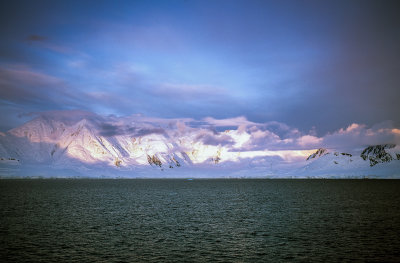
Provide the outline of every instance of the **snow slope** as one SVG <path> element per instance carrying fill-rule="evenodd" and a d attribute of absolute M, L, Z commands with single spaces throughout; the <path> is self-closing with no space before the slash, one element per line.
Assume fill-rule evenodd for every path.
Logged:
<path fill-rule="evenodd" d="M 316 153 L 310 156 L 307 160 L 308 163 L 298 171 L 298 174 L 307 177 L 325 177 L 330 178 L 334 177 L 375 178 L 383 177 L 388 178 L 400 178 L 400 157 L 399 159 L 400 148 L 393 145 L 376 145 L 374 146 L 370 146 L 361 151 L 358 150 L 351 153 L 334 151 L 329 151 L 325 149 L 318 149 Z M 369 155 L 365 156 L 365 153 L 369 150 L 371 150 Z M 369 159 L 373 160 L 375 163 L 370 162 Z M 323 152 L 321 155 L 318 153 Z"/>

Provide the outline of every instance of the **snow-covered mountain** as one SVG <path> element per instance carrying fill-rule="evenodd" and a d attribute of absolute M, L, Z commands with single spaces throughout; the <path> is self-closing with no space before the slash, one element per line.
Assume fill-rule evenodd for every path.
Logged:
<path fill-rule="evenodd" d="M 331 176 L 342 177 L 400 177 L 400 147 L 393 144 L 386 144 L 380 145 L 369 146 L 362 150 L 356 150 L 351 153 L 335 151 L 331 151 L 321 148 L 307 158 L 307 164 L 303 167 L 301 169 L 302 174 L 307 174 L 307 177 L 333 177 Z"/>
<path fill-rule="evenodd" d="M 12 158 L 18 160 L 22 163 L 55 165 L 60 167 L 64 166 L 84 164 L 88 165 L 124 167 L 146 165 L 162 167 L 178 167 L 184 164 L 192 164 L 193 161 L 200 162 L 207 158 L 202 155 L 207 154 L 212 156 L 213 149 L 204 148 L 187 139 L 175 136 L 174 141 L 170 139 L 173 134 L 168 134 L 167 131 L 149 132 L 157 128 L 141 126 L 137 128 L 139 132 L 146 132 L 141 136 L 133 136 L 124 134 L 109 136 L 102 135 L 95 120 L 83 119 L 71 125 L 57 120 L 51 120 L 40 117 L 12 130 L 0 137 L 0 155 L 8 159 Z M 185 149 L 189 145 L 194 149 L 188 153 L 176 149 Z M 214 148 L 214 154 L 218 156 L 218 150 Z"/>
<path fill-rule="evenodd" d="M 231 132 L 229 137 L 225 135 L 227 132 L 220 134 L 206 129 L 185 127 L 178 124 L 172 127 L 170 123 L 165 123 L 158 121 L 150 122 L 139 117 L 129 120 L 113 120 L 109 118 L 105 121 L 98 116 L 79 113 L 78 117 L 68 118 L 57 118 L 39 117 L 21 126 L 0 135 L 0 165 L 5 166 L 16 165 L 22 167 L 57 169 L 57 173 L 66 169 L 70 169 L 82 173 L 106 174 L 111 175 L 133 172 L 137 174 L 155 173 L 178 168 L 201 168 L 221 168 L 227 165 L 223 163 L 237 160 L 240 152 L 228 152 L 221 144 L 211 143 L 204 143 L 205 139 L 229 138 L 238 136 L 235 131 Z"/>
<path fill-rule="evenodd" d="M 126 118 L 109 117 L 103 118 L 97 115 L 83 112 L 60 112 L 59 115 L 41 116 L 21 126 L 4 133 L 0 133 L 0 177 L 21 176 L 42 176 L 67 177 L 72 176 L 117 177 L 285 177 L 378 176 L 391 177 L 400 175 L 400 150 L 398 146 L 390 144 L 373 146 L 368 147 L 361 151 L 350 153 L 340 152 L 324 149 L 274 151 L 254 149 L 249 149 L 249 145 L 254 145 L 261 136 L 259 130 L 252 133 L 238 129 L 218 131 L 200 126 L 192 127 L 178 121 L 144 118 L 137 116 Z"/>

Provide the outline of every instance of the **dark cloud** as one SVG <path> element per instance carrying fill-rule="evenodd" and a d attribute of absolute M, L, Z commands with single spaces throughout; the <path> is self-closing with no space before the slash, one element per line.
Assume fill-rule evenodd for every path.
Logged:
<path fill-rule="evenodd" d="M 125 115 L 140 113 L 151 116 L 174 118 L 188 117 L 198 119 L 208 116 L 221 119 L 243 116 L 254 122 L 265 123 L 274 120 L 296 127 L 305 134 L 315 126 L 315 135 L 320 137 L 355 122 L 369 125 L 389 119 L 399 126 L 400 70 L 400 21 L 398 1 L 281 1 L 277 2 L 263 1 L 237 1 L 228 5 L 224 2 L 200 4 L 166 5 L 159 3 L 150 5 L 137 2 L 125 3 L 123 8 L 105 1 L 97 4 L 95 9 L 90 2 L 47 1 L 29 2 L 16 0 L 0 2 L 0 34 L 2 38 L 0 45 L 0 107 L 6 114 L 0 118 L 1 125 L 10 128 L 15 124 L 15 116 L 20 113 L 61 109 L 85 109 L 98 112 Z M 266 128 L 283 139 L 293 137 L 294 129 L 271 125 Z M 145 134 L 152 131 L 129 130 L 104 126 L 104 134 L 136 133 Z M 236 127 L 221 124 L 217 130 Z M 211 138 L 209 143 L 218 143 Z"/>
<path fill-rule="evenodd" d="M 235 98 L 227 91 L 216 87 L 205 85 L 175 85 L 162 83 L 154 83 L 153 77 L 143 73 L 142 74 L 124 69 L 119 69 L 114 72 L 115 78 L 115 82 L 119 87 L 120 94 L 105 94 L 104 104 L 112 104 L 113 107 L 118 107 L 120 111 L 125 112 L 132 111 L 132 104 L 136 108 L 136 112 L 143 113 L 147 115 L 168 118 L 172 118 L 176 117 L 181 118 L 199 118 L 208 116 L 212 116 L 216 118 L 224 118 L 228 115 L 239 116 L 242 108 L 240 98 Z"/>
<path fill-rule="evenodd" d="M 160 127 L 153 127 L 153 125 L 161 125 L 156 120 L 152 122 L 145 120 L 137 123 L 137 126 L 132 126 L 130 117 L 117 117 L 112 115 L 104 116 L 88 111 L 78 110 L 55 110 L 57 111 L 33 112 L 18 114 L 18 117 L 26 119 L 40 118 L 48 122 L 55 121 L 61 122 L 69 126 L 72 126 L 83 120 L 87 121 L 86 125 L 95 129 L 99 133 L 97 135 L 109 137 L 120 135 L 127 135 L 137 137 L 153 134 L 163 134 L 168 137 L 167 131 Z"/>
<path fill-rule="evenodd" d="M 154 134 L 163 134 L 167 136 L 167 135 L 164 129 L 160 128 L 153 128 L 133 127 L 129 127 L 129 125 L 125 125 L 108 123 L 99 123 L 97 128 L 98 128 L 99 135 L 109 137 L 120 135 L 127 135 L 135 137 L 139 137 Z"/>
<path fill-rule="evenodd" d="M 0 117 L 1 122 L 5 124 L 4 129 L 9 129 L 14 127 L 10 124 L 15 122 L 17 116 L 25 113 L 67 109 L 87 109 L 85 101 L 86 96 L 78 91 L 72 90 L 68 83 L 62 79 L 46 74 L 35 71 L 23 65 L 8 65 L 8 67 L 4 67 L 0 65 L 0 106 L 5 110 L 11 109 Z"/>
<path fill-rule="evenodd" d="M 101 123 L 99 126 L 99 135 L 108 137 L 125 134 L 125 130 L 124 128 L 120 126 L 107 123 Z"/>
<path fill-rule="evenodd" d="M 142 129 L 138 129 L 132 134 L 135 136 L 144 136 L 152 134 L 166 134 L 164 129 L 160 128 L 140 128 Z"/>
<path fill-rule="evenodd" d="M 196 141 L 200 141 L 207 145 L 220 146 L 230 146 L 234 144 L 235 144 L 235 142 L 233 138 L 227 135 L 218 133 L 214 133 L 206 132 L 207 133 L 198 134 L 200 135 L 196 136 Z"/>
<path fill-rule="evenodd" d="M 77 108 L 86 109 L 85 105 L 88 98 L 86 94 L 74 89 L 68 82 L 61 78 L 33 70 L 25 65 L 8 65 L 8 68 L 0 66 L 0 95 L 3 100 L 8 102 L 25 106 L 30 106 L 33 111 L 38 110 L 52 110 L 70 108 Z"/>
<path fill-rule="evenodd" d="M 371 125 L 386 119 L 394 120 L 396 125 L 400 125 L 399 115 L 400 105 L 397 100 L 400 96 L 400 77 L 398 73 L 400 68 L 400 19 L 398 15 L 399 1 L 337 1 L 312 4 L 308 1 L 298 2 L 301 7 L 293 13 L 294 18 L 308 14 L 307 19 L 299 20 L 299 32 L 307 31 L 303 38 L 296 40 L 291 48 L 277 55 L 274 66 L 284 73 L 284 77 L 279 77 L 278 73 L 264 66 L 271 62 L 271 58 L 265 59 L 261 56 L 259 61 L 247 64 L 258 67 L 271 77 L 278 76 L 274 81 L 270 81 L 266 78 L 264 83 L 258 84 L 256 91 L 259 96 L 249 106 L 246 110 L 246 115 L 251 121 L 264 122 L 268 120 L 278 120 L 305 131 L 315 126 L 319 136 L 357 121 Z M 293 21 L 289 19 L 285 22 L 289 28 L 293 28 Z M 302 25 L 306 20 L 311 24 L 306 29 Z M 305 56 L 299 56 L 299 52 L 304 52 Z M 296 53 L 291 53 L 295 45 Z M 309 11 L 301 10 L 307 6 Z M 313 52 L 308 51 L 311 46 Z"/>
<path fill-rule="evenodd" d="M 6 68 L 0 67 L 0 87 L 1 85 L 0 94 L 2 99 L 5 100 L 16 103 L 43 103 L 48 104 L 52 99 L 53 101 L 52 95 L 58 91 L 60 93 L 64 93 L 63 88 L 64 84 L 62 80 L 56 78 L 45 74 L 35 72 L 25 67 Z M 65 96 L 61 97 L 65 99 Z"/>
<path fill-rule="evenodd" d="M 47 37 L 39 35 L 32 34 L 34 35 L 29 35 L 26 39 L 27 41 L 31 41 L 35 42 L 35 41 L 39 42 L 43 42 L 47 40 Z"/>

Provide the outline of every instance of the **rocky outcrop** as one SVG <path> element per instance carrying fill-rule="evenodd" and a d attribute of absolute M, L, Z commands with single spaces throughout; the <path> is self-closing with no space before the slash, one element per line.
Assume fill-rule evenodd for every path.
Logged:
<path fill-rule="evenodd" d="M 221 160 L 221 150 L 218 150 L 215 157 L 210 158 L 211 162 L 215 164 L 218 164 Z"/>
<path fill-rule="evenodd" d="M 316 152 L 310 155 L 306 160 L 308 160 L 320 157 L 329 153 L 327 151 L 325 148 L 319 148 Z"/>
<path fill-rule="evenodd" d="M 169 161 L 169 168 L 180 167 L 181 165 L 179 161 L 174 157 L 171 158 L 170 156 Z"/>
<path fill-rule="evenodd" d="M 218 164 L 220 162 L 221 158 L 219 156 L 215 156 L 217 157 L 211 158 L 211 162 L 215 163 L 213 164 Z"/>
<path fill-rule="evenodd" d="M 177 161 L 175 157 L 172 157 L 172 160 L 176 167 L 180 167 L 181 165 L 178 160 Z"/>
<path fill-rule="evenodd" d="M 348 153 L 342 152 L 330 152 L 326 149 L 324 148 L 320 148 L 314 153 L 309 156 L 306 160 L 309 161 L 313 159 L 315 160 L 320 158 L 321 157 L 325 157 L 321 159 L 326 160 L 325 155 L 333 164 L 337 165 L 338 164 L 346 164 L 350 162 L 353 162 L 353 155 Z"/>
<path fill-rule="evenodd" d="M 147 157 L 148 161 L 151 166 L 155 165 L 161 167 L 162 165 L 162 163 L 159 158 L 155 155 L 151 156 L 147 155 Z"/>
<path fill-rule="evenodd" d="M 116 165 L 114 166 L 120 167 L 122 162 L 122 161 L 117 158 L 114 163 Z"/>
<path fill-rule="evenodd" d="M 370 164 L 371 167 L 379 163 L 391 162 L 394 159 L 391 154 L 386 151 L 387 149 L 391 149 L 395 147 L 397 145 L 393 144 L 386 144 L 382 145 L 379 145 L 369 146 L 363 150 L 363 151 L 360 156 L 365 161 L 369 160 Z M 396 154 L 397 160 L 399 156 Z"/>
<path fill-rule="evenodd" d="M 352 154 L 341 152 L 343 153 L 335 152 L 334 151 L 334 155 L 337 156 L 342 155 L 343 156 L 352 157 L 353 155 Z"/>

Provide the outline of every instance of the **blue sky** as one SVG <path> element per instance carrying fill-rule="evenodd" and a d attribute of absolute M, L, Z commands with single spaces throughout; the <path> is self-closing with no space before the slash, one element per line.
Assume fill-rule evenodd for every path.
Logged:
<path fill-rule="evenodd" d="M 390 119 L 395 127 L 400 127 L 400 73 L 400 30 L 399 5 L 394 1 L 181 1 L 1 1 L 0 6 L 0 95 L 0 130 L 7 130 L 29 119 L 34 112 L 71 109 L 87 110 L 98 114 L 124 116 L 138 113 L 148 116 L 167 118 L 229 118 L 243 116 L 250 121 L 261 123 L 278 121 L 305 131 L 314 130 L 318 133 L 326 133 L 356 123 L 371 125 Z"/>

